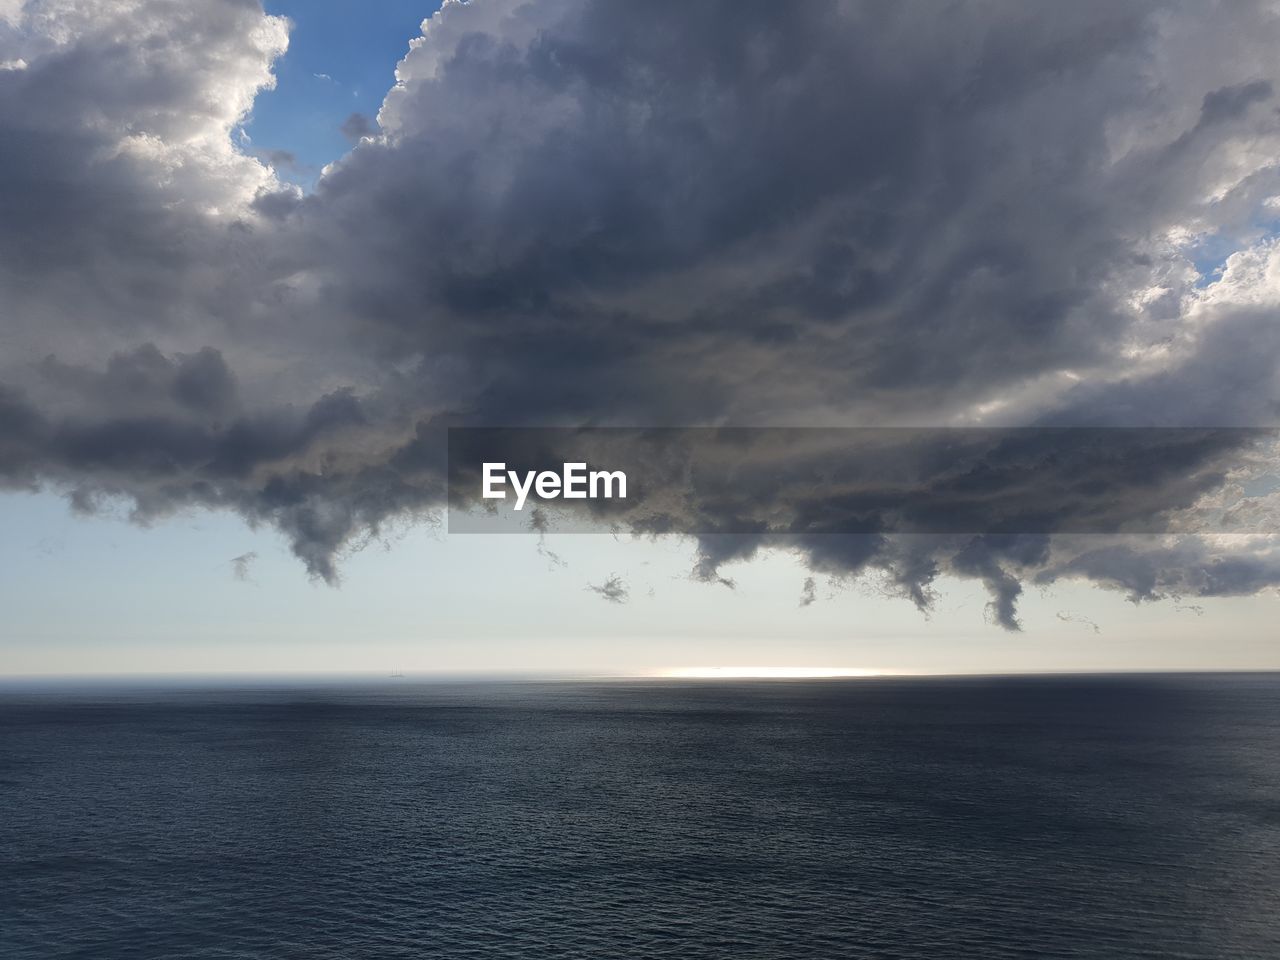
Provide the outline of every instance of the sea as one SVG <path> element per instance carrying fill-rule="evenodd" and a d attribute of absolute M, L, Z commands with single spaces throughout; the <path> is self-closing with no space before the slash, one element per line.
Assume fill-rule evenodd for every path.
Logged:
<path fill-rule="evenodd" d="M 715 681 L 483 682 L 291 682 L 77 685 L 6 683 L 0 693 L 0 957 L 102 960 L 298 958 L 503 958 L 742 960 L 746 958 L 1099 958 L 1280 958 L 1280 677 L 1272 674 L 1084 677 Z"/>

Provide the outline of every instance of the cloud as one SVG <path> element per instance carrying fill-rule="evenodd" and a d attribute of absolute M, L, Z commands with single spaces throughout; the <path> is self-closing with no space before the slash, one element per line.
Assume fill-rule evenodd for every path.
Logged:
<path fill-rule="evenodd" d="M 1172 537 L 1168 538 L 1133 538 L 1096 544 L 1073 544 L 1073 549 L 1060 549 L 1058 558 L 1046 564 L 1036 575 L 1036 581 L 1047 584 L 1060 579 L 1083 578 L 1124 592 L 1132 601 L 1243 596 L 1280 585 L 1280 550 L 1274 538 L 1231 538 Z"/>
<path fill-rule="evenodd" d="M 348 139 L 352 141 L 358 141 L 365 137 L 372 136 L 376 133 L 376 126 L 370 118 L 363 114 L 356 112 L 350 114 L 340 127 L 341 133 Z"/>
<path fill-rule="evenodd" d="M 34 0 L 0 12 L 0 63 L 25 65 L 0 71 L 0 137 L 21 147 L 0 154 L 0 296 L 6 311 L 0 366 L 0 481 L 12 487 L 52 486 L 83 506 L 120 496 L 145 520 L 188 505 L 227 508 L 280 528 L 313 576 L 336 581 L 341 554 L 387 525 L 443 505 L 445 424 L 612 425 L 1267 425 L 1280 409 L 1277 271 L 1267 203 L 1279 194 L 1278 19 L 1263 0 L 1212 6 L 1184 0 L 1087 1 L 1028 9 L 1012 0 L 953 5 L 870 2 L 665 5 L 660 12 L 615 0 L 448 1 L 409 48 L 377 117 L 343 124 L 354 145 L 304 198 L 235 136 L 287 44 L 287 24 L 248 0 L 193 5 L 170 0 Z M 1013 628 L 1023 583 L 1079 576 L 1138 597 L 1252 592 L 1280 580 L 1269 546 L 1195 539 L 1085 546 L 1064 531 L 1022 537 L 773 531 L 763 515 L 779 501 L 795 516 L 818 516 L 835 491 L 773 483 L 765 468 L 734 480 L 736 505 L 699 495 L 686 508 L 735 521 L 731 531 L 698 535 L 695 576 L 732 585 L 725 569 L 772 547 L 795 551 L 820 576 L 882 575 L 891 590 L 927 610 L 941 576 L 975 578 L 990 590 L 994 620 Z M 1226 480 L 1219 449 L 1203 448 L 1162 476 L 1153 508 L 1184 507 Z M 1119 480 L 1095 462 L 1087 481 L 1103 492 Z M 1226 267 L 1214 283 L 1199 274 L 1209 249 Z M 1077 509 L 1070 487 L 1043 498 L 1054 509 Z"/>
<path fill-rule="evenodd" d="M 806 577 L 802 586 L 801 594 L 799 602 L 799 607 L 806 607 L 812 605 L 816 600 L 816 582 L 813 577 Z"/>
<path fill-rule="evenodd" d="M 1101 629 L 1096 622 L 1085 616 L 1060 611 L 1056 615 L 1057 619 L 1062 622 L 1067 623 L 1080 624 L 1092 631 L 1095 634 L 1101 634 Z"/>
<path fill-rule="evenodd" d="M 264 151 L 261 155 L 262 159 L 272 167 L 293 170 L 299 169 L 299 161 L 295 154 L 290 151 L 278 149 Z"/>
<path fill-rule="evenodd" d="M 567 566 L 566 561 L 548 545 L 546 536 L 550 528 L 550 523 L 544 511 L 535 508 L 530 514 L 529 526 L 537 535 L 537 553 L 548 561 L 548 565 L 551 569 Z"/>
<path fill-rule="evenodd" d="M 1018 384 L 1089 368 L 1111 369 L 1134 329 L 1125 293 L 1147 287 L 1168 264 L 1152 262 L 1155 235 L 1215 216 L 1206 200 L 1247 146 L 1275 136 L 1258 54 L 1225 65 L 1180 61 L 1199 83 L 1132 84 L 1203 31 L 1206 48 L 1246 29 L 1275 30 L 1269 18 L 1246 10 L 1222 23 L 1181 4 L 1092 4 L 1010 18 L 1002 3 L 952 9 L 941 21 L 908 4 L 891 13 L 876 3 L 716 8 L 683 17 L 673 43 L 666 21 L 608 3 L 446 5 L 401 66 L 380 118 L 386 137 L 354 151 L 319 188 L 315 211 L 340 211 L 357 297 L 369 304 L 370 334 L 423 354 L 446 354 L 472 371 L 480 388 L 470 402 L 485 417 L 580 417 L 584 411 L 643 422 L 826 416 L 886 420 L 964 415 Z M 1141 124 L 1167 135 L 1126 144 L 1118 134 Z M 1153 48 L 1153 23 L 1172 12 L 1176 27 Z M 446 235 L 450 241 L 425 265 L 414 254 Z M 404 215 L 387 217 L 394 196 Z"/>
<path fill-rule="evenodd" d="M 608 602 L 618 604 L 626 603 L 629 598 L 629 589 L 624 581 L 618 575 L 611 575 L 601 584 L 588 584 L 587 589 L 595 593 Z"/>
<path fill-rule="evenodd" d="M 252 565 L 257 558 L 257 552 L 249 552 L 232 558 L 231 562 L 233 577 L 238 581 L 247 583 L 250 579 L 250 574 Z"/>

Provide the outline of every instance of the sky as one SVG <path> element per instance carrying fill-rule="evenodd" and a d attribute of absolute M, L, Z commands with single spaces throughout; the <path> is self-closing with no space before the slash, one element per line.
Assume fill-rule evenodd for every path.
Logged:
<path fill-rule="evenodd" d="M 0 137 L 0 254 L 0 674 L 499 671 L 626 675 L 729 665 L 932 673 L 1279 668 L 1275 456 L 1227 428 L 1276 426 L 1280 400 L 1278 12 L 1269 2 L 1086 1 L 1063 9 L 993 1 L 946 8 L 923 3 L 699 4 L 649 9 L 603 0 L 255 4 L 250 0 L 0 0 Z M 443 525 L 445 427 L 721 427 L 776 427 L 727 473 L 654 470 L 612 531 L 465 535 Z M 854 473 L 842 452 L 794 447 L 787 428 L 886 428 L 977 428 L 1029 428 L 1027 441 L 983 448 L 980 471 L 950 455 L 879 452 Z M 971 528 L 893 533 L 902 502 L 918 512 L 975 510 Z M 1097 456 L 1063 441 L 1060 429 L 1121 429 L 1131 461 Z M 823 524 L 843 510 L 887 526 L 871 537 Z M 1110 533 L 1100 517 L 1122 515 L 1145 534 Z M 608 436 L 577 433 L 599 456 Z"/>
<path fill-rule="evenodd" d="M 407 53 L 409 39 L 419 34 L 422 21 L 434 13 L 438 5 L 404 0 L 381 0 L 374 4 L 343 0 L 312 2 L 289 0 L 265 4 L 267 13 L 287 18 L 291 23 L 288 52 L 274 63 L 275 87 L 259 94 L 243 127 L 254 149 L 271 161 L 274 155 L 278 172 L 286 179 L 310 190 L 325 165 L 341 158 L 350 148 L 358 129 L 348 125 L 354 115 L 371 124 L 388 89 L 393 85 L 395 66 Z"/>

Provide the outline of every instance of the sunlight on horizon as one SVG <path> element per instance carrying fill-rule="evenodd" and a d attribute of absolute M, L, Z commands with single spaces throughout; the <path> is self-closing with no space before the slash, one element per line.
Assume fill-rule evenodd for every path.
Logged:
<path fill-rule="evenodd" d="M 685 679 L 813 679 L 836 678 L 865 678 L 918 675 L 919 671 L 903 670 L 888 668 L 863 668 L 824 666 L 811 667 L 797 666 L 790 667 L 768 666 L 721 666 L 717 667 L 694 667 L 672 668 L 660 671 L 658 675 L 666 678 Z"/>

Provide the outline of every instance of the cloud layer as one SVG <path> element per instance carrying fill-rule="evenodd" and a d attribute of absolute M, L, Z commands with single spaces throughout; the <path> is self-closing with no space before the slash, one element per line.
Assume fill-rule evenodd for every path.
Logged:
<path fill-rule="evenodd" d="M 1092 0 L 1043 7 L 996 0 L 954 5 L 876 0 L 638 5 L 617 0 L 449 1 L 412 43 L 376 121 L 349 125 L 354 144 L 304 197 L 244 144 L 239 126 L 287 45 L 287 24 L 248 0 L 28 0 L 0 7 L 0 161 L 0 483 L 64 489 L 82 510 L 109 496 L 129 497 L 142 519 L 190 505 L 231 509 L 284 530 L 312 574 L 333 580 L 340 552 L 388 522 L 421 515 L 443 503 L 443 425 L 1274 425 L 1280 397 L 1280 254 L 1272 237 L 1280 208 L 1277 11 L 1263 0 Z M 921 607 L 943 573 L 985 582 L 998 620 L 1012 627 L 1023 582 L 1082 576 L 1140 597 L 1251 592 L 1278 582 L 1280 565 L 1270 540 L 1178 539 L 1102 546 L 1074 538 L 828 538 L 785 541 L 818 572 L 844 577 L 877 568 Z M 697 575 L 728 580 L 720 568 L 761 548 L 759 537 L 702 540 Z"/>

